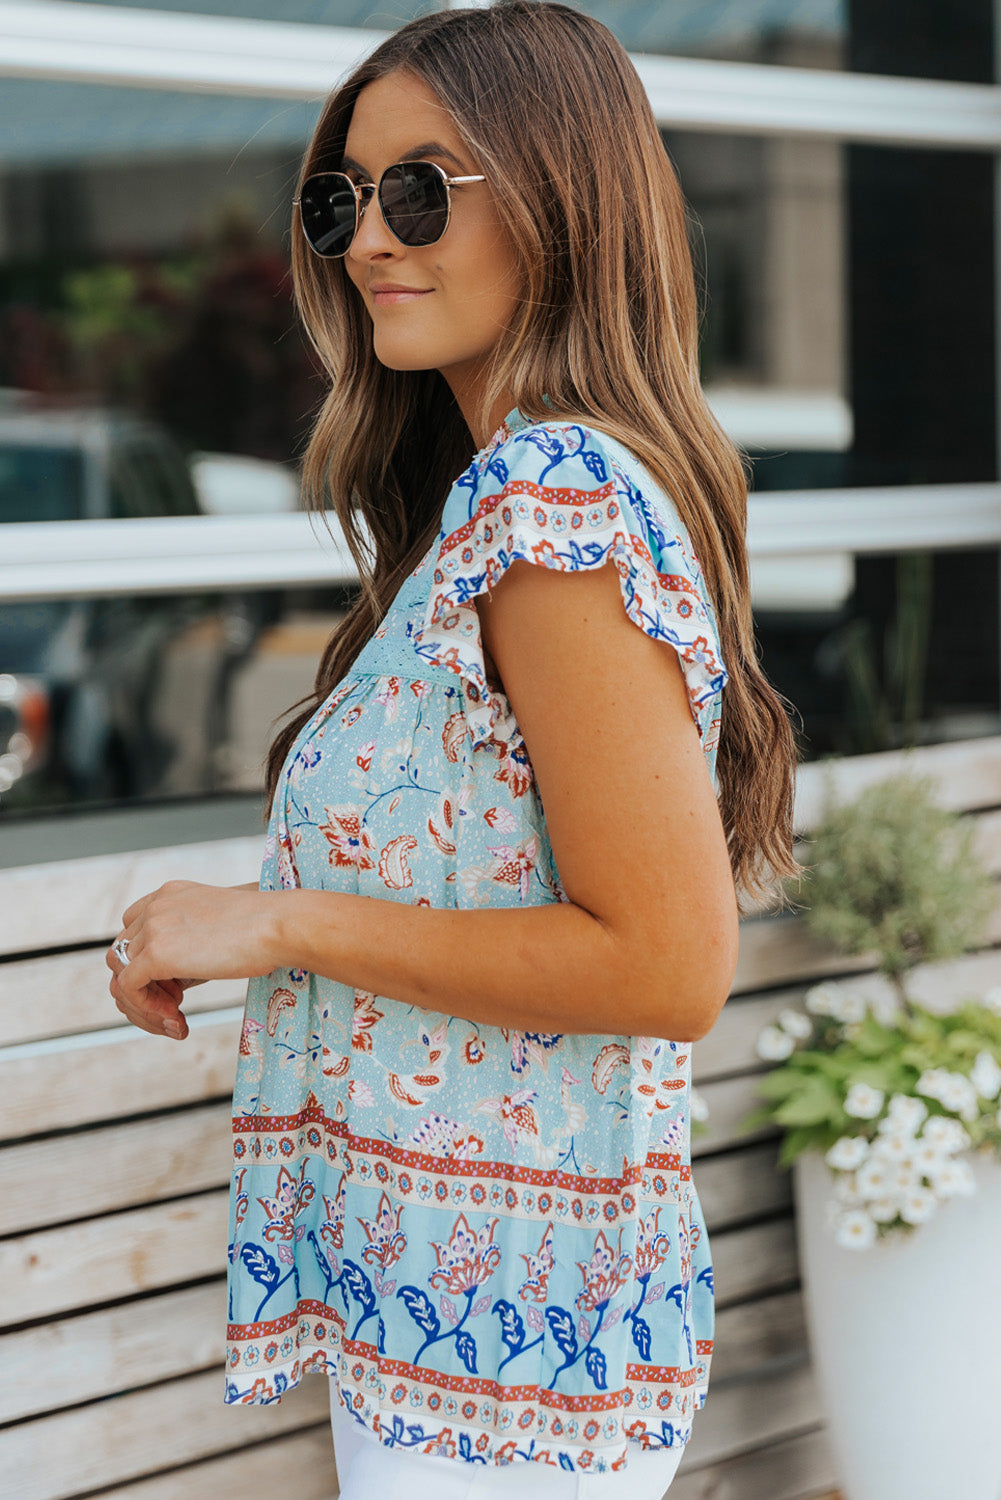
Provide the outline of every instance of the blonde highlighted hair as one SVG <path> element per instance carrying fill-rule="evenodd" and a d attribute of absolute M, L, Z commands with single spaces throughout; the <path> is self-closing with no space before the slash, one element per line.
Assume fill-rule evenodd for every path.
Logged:
<path fill-rule="evenodd" d="M 486 9 L 451 10 L 422 16 L 388 38 L 327 100 L 302 164 L 299 184 L 315 171 L 339 170 L 355 100 L 368 83 L 401 69 L 423 81 L 444 104 L 478 171 L 486 174 L 521 267 L 524 291 L 516 319 L 494 351 L 483 415 L 509 390 L 526 419 L 583 421 L 621 440 L 670 496 L 691 537 L 716 614 L 727 672 L 717 764 L 720 804 L 736 885 L 752 896 L 797 869 L 792 855 L 793 741 L 785 707 L 760 670 L 753 632 L 745 541 L 747 486 L 743 455 L 717 423 L 702 393 L 698 364 L 699 311 L 689 243 L 687 207 L 640 81 L 625 51 L 603 25 L 563 4 L 507 0 Z M 300 315 L 332 382 L 304 457 L 304 490 L 311 506 L 334 508 L 360 567 L 362 593 L 321 657 L 314 693 L 278 733 L 268 756 L 269 794 L 299 729 L 347 671 L 387 609 L 400 583 L 432 545 L 450 485 L 471 460 L 475 444 L 447 384 L 437 372 L 392 372 L 375 359 L 369 317 L 341 262 L 319 259 L 308 249 L 296 215 L 292 225 L 293 278 Z"/>

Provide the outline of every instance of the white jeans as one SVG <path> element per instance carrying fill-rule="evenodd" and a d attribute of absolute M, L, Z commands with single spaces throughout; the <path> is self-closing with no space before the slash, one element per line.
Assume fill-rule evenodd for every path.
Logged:
<path fill-rule="evenodd" d="M 674 1478 L 685 1448 L 643 1451 L 635 1444 L 625 1471 L 596 1474 L 566 1471 L 524 1461 L 502 1466 L 477 1464 L 386 1447 L 343 1410 L 335 1380 L 330 1380 L 331 1416 L 340 1500 L 661 1500 Z"/>

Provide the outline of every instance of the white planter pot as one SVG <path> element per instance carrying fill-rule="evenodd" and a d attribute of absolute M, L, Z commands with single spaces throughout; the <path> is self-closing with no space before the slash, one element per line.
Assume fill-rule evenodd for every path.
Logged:
<path fill-rule="evenodd" d="M 1001 1500 L 1001 1164 L 991 1158 L 970 1157 L 979 1188 L 974 1196 L 950 1200 L 905 1240 L 891 1237 L 862 1251 L 840 1248 L 826 1222 L 826 1205 L 831 1193 L 831 1174 L 819 1153 L 807 1153 L 795 1163 L 800 1262 L 814 1365 L 845 1500 Z"/>

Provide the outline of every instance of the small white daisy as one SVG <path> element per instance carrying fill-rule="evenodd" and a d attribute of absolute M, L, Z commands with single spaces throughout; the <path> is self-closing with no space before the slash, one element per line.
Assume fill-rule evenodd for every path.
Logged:
<path fill-rule="evenodd" d="M 857 1179 L 859 1190 L 868 1198 L 880 1198 L 891 1194 L 891 1166 L 871 1156 L 858 1170 Z"/>
<path fill-rule="evenodd" d="M 925 1222 L 932 1217 L 936 1208 L 936 1198 L 933 1192 L 925 1188 L 916 1187 L 903 1198 L 900 1205 L 900 1213 L 905 1222 L 916 1225 Z"/>
<path fill-rule="evenodd" d="M 835 1236 L 837 1243 L 846 1248 L 862 1250 L 873 1244 L 876 1238 L 876 1224 L 868 1213 L 862 1210 L 854 1209 L 842 1214 L 837 1222 Z"/>
<path fill-rule="evenodd" d="M 834 1169 L 844 1171 L 853 1171 L 862 1165 L 869 1153 L 869 1144 L 862 1136 L 843 1136 L 834 1143 L 825 1154 L 825 1162 Z"/>
<path fill-rule="evenodd" d="M 853 1117 L 862 1118 L 873 1118 L 881 1112 L 885 1093 L 863 1082 L 855 1082 L 849 1089 L 844 1105 L 845 1112 Z"/>
<path fill-rule="evenodd" d="M 874 1158 L 891 1165 L 900 1163 L 911 1158 L 913 1147 L 913 1136 L 901 1134 L 882 1134 L 873 1144 L 871 1153 Z"/>
<path fill-rule="evenodd" d="M 805 1040 L 811 1036 L 813 1027 L 808 1017 L 801 1012 L 787 1008 L 781 1011 L 777 1018 L 778 1026 L 790 1036 L 797 1040 Z"/>
<path fill-rule="evenodd" d="M 891 1132 L 904 1131 L 909 1134 L 914 1134 L 928 1115 L 928 1110 L 923 1101 L 912 1096 L 897 1093 L 890 1098 L 886 1120 L 880 1122 L 880 1131 L 885 1127 L 892 1127 Z"/>
<path fill-rule="evenodd" d="M 976 1181 L 971 1165 L 966 1160 L 945 1160 L 932 1178 L 932 1189 L 939 1197 L 970 1196 L 976 1192 Z"/>
<path fill-rule="evenodd" d="M 775 1025 L 765 1026 L 759 1035 L 756 1046 L 757 1055 L 767 1061 L 782 1061 L 790 1056 L 795 1046 L 794 1038 Z"/>
<path fill-rule="evenodd" d="M 995 1098 L 1001 1089 L 1001 1067 L 992 1054 L 982 1050 L 977 1056 L 970 1074 L 971 1082 L 981 1097 L 989 1099 Z"/>
<path fill-rule="evenodd" d="M 814 1015 L 823 1016 L 830 1016 L 834 1014 L 832 1007 L 837 1001 L 837 997 L 831 987 L 827 985 L 817 985 L 810 988 L 805 994 L 804 1003 L 807 1011 Z"/>

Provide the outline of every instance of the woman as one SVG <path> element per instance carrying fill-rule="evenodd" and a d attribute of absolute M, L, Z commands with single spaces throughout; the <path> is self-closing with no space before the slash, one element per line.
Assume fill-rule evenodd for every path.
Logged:
<path fill-rule="evenodd" d="M 304 461 L 307 496 L 334 506 L 357 555 L 364 592 L 321 660 L 315 695 L 278 736 L 270 754 L 271 823 L 260 890 L 173 882 L 130 907 L 110 962 L 115 1000 L 129 1019 L 155 1034 L 186 1035 L 179 1003 L 192 978 L 251 976 L 234 1103 L 229 1401 L 274 1401 L 310 1368 L 329 1374 L 342 1493 L 474 1493 L 620 1494 L 660 1496 L 670 1482 L 706 1394 L 713 1324 L 710 1252 L 689 1166 L 690 1043 L 713 1027 L 737 961 L 737 897 L 791 870 L 792 739 L 782 707 L 755 664 L 744 543 L 746 484 L 740 456 L 713 419 L 698 385 L 696 303 L 683 200 L 635 71 L 607 29 L 563 4 L 514 3 L 424 16 L 389 38 L 328 100 L 302 166 L 292 241 L 297 302 L 332 382 Z"/>

